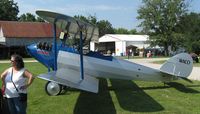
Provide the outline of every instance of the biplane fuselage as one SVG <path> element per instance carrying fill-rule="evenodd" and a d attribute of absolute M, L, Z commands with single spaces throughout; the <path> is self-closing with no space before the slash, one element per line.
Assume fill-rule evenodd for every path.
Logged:
<path fill-rule="evenodd" d="M 159 70 L 154 69 L 141 65 L 124 60 L 115 58 L 116 57 L 108 56 L 104 56 L 100 54 L 97 52 L 89 52 L 88 54 L 84 55 L 84 60 L 83 58 L 84 66 L 84 73 L 93 77 L 107 78 L 114 79 L 136 80 L 156 81 L 169 82 L 172 78 L 167 77 L 161 74 Z M 62 64 L 64 68 L 78 70 L 76 71 L 80 71 L 80 67 L 79 54 L 73 53 L 74 52 L 59 51 L 59 55 L 60 54 L 64 56 L 58 57 L 58 64 Z"/>
<path fill-rule="evenodd" d="M 173 77 L 168 77 L 161 73 L 160 70 L 155 69 L 138 64 L 124 60 L 115 58 L 116 57 L 109 56 L 105 56 L 103 55 L 98 52 L 91 52 L 93 51 L 83 55 L 84 69 L 84 73 L 93 77 L 108 78 L 116 79 L 133 80 L 157 81 L 167 82 L 173 80 Z M 76 71 L 80 72 L 80 55 L 78 52 L 71 48 L 65 47 L 59 47 L 58 45 L 58 55 L 59 53 L 58 60 L 58 69 L 61 68 L 76 70 Z M 33 45 L 31 45 L 27 48 L 30 54 L 44 65 L 53 69 L 54 68 L 53 59 L 54 52 L 52 51 L 48 51 L 43 49 L 39 49 L 34 43 Z"/>

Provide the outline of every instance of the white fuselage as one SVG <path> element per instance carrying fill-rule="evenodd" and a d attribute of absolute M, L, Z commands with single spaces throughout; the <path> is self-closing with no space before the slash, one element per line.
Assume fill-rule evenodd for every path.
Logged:
<path fill-rule="evenodd" d="M 153 81 L 160 81 L 167 82 L 173 79 L 171 78 L 173 77 L 165 76 L 159 71 L 160 70 L 155 69 L 131 62 L 124 60 L 118 59 L 114 57 L 113 58 L 112 60 L 107 60 L 93 57 L 87 56 L 83 56 L 84 73 L 93 77 L 111 78 L 116 79 L 136 80 Z M 64 51 L 59 51 L 58 58 L 57 63 L 58 61 L 58 69 L 63 67 L 66 68 L 75 70 L 80 71 L 80 55 L 78 54 L 73 53 Z"/>

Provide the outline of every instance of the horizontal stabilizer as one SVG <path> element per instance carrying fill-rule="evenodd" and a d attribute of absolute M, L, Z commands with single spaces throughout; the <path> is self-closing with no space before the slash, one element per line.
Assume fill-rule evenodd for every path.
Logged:
<path fill-rule="evenodd" d="M 189 76 L 192 71 L 193 67 L 193 61 L 190 55 L 186 53 L 180 53 L 182 54 L 178 54 L 174 56 L 168 60 L 162 65 L 164 66 L 161 66 L 160 71 L 163 73 L 169 74 L 171 75 L 185 78 Z"/>
<path fill-rule="evenodd" d="M 77 71 L 69 69 L 59 69 L 59 70 L 51 72 L 45 74 L 41 74 L 37 77 L 48 81 L 52 81 L 56 83 L 78 89 L 87 91 L 95 93 L 98 93 L 98 81 L 99 83 L 98 79 L 95 78 L 88 75 L 85 75 L 84 80 L 81 80 L 80 77 L 80 73 Z M 62 71 L 65 70 L 64 72 Z"/>

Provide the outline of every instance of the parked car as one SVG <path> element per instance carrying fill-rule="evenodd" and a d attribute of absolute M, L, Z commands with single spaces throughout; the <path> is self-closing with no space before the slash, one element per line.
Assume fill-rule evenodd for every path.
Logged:
<path fill-rule="evenodd" d="M 198 55 L 194 53 L 190 53 L 191 56 L 194 62 L 195 61 L 197 63 L 199 63 L 199 59 Z"/>

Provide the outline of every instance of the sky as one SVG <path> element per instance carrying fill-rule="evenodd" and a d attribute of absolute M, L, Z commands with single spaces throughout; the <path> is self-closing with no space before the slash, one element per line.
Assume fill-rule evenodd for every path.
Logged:
<path fill-rule="evenodd" d="M 137 25 L 138 26 L 141 21 L 136 19 L 137 15 L 138 17 L 137 11 L 140 7 L 142 4 L 142 0 L 14 0 L 15 3 L 16 1 L 19 8 L 19 16 L 22 14 L 27 13 L 31 13 L 35 15 L 35 11 L 39 9 L 47 10 L 68 15 L 73 17 L 75 15 L 82 15 L 86 17 L 90 16 L 88 15 L 96 16 L 98 21 L 101 20 L 107 20 L 111 23 L 114 28 L 125 28 L 129 30 L 134 29 L 138 29 Z M 192 1 L 189 7 L 189 11 L 200 13 L 200 9 L 199 4 L 200 4 L 200 0 L 192 0 Z"/>

